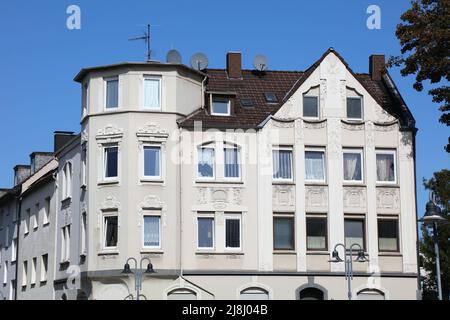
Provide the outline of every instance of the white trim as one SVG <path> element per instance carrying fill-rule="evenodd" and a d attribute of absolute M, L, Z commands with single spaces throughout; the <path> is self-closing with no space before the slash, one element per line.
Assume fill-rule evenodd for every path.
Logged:
<path fill-rule="evenodd" d="M 111 111 L 116 110 L 120 108 L 120 81 L 119 76 L 110 76 L 112 77 L 107 77 L 103 78 L 104 87 L 103 102 L 103 111 Z M 114 81 L 117 80 L 117 106 L 108 108 L 107 107 L 106 102 L 107 104 L 107 82 L 110 81 Z"/>
<path fill-rule="evenodd" d="M 230 116 L 231 112 L 231 99 L 227 98 L 223 98 L 213 97 L 211 101 L 211 115 L 216 116 Z M 214 101 L 216 100 L 222 102 L 227 102 L 227 113 L 218 113 L 214 112 Z"/>
<path fill-rule="evenodd" d="M 228 213 L 224 215 L 224 250 L 227 251 L 238 252 L 242 251 L 242 246 L 243 248 L 242 241 L 242 214 L 240 213 Z M 238 220 L 239 222 L 239 247 L 227 247 L 226 238 L 226 221 L 229 220 Z"/>
<path fill-rule="evenodd" d="M 117 250 L 118 249 L 119 239 L 119 221 L 118 212 L 117 210 L 113 210 L 111 211 L 103 211 L 102 218 L 102 247 L 101 247 L 103 251 L 113 250 Z M 106 234 L 107 230 L 106 223 L 106 218 L 109 217 L 117 217 L 117 233 L 116 246 L 106 246 Z"/>
<path fill-rule="evenodd" d="M 162 76 L 160 75 L 145 75 L 144 73 L 142 81 L 143 84 L 142 89 L 143 87 L 142 96 L 143 100 L 142 107 L 143 110 L 162 111 Z M 145 88 L 145 84 L 146 80 L 157 80 L 159 83 L 159 108 L 153 108 L 145 106 L 145 93 L 146 95 Z"/>
<path fill-rule="evenodd" d="M 142 240 L 142 249 L 162 249 L 162 219 L 161 210 L 143 210 L 142 219 L 142 236 L 141 234 Z M 145 243 L 145 217 L 158 217 L 159 219 L 159 240 L 158 238 L 159 245 L 157 246 L 146 246 Z"/>
<path fill-rule="evenodd" d="M 394 167 L 394 181 L 379 181 L 377 172 L 375 172 L 376 177 L 376 181 L 377 185 L 380 184 L 389 184 L 396 185 L 398 180 L 397 175 L 397 151 L 394 149 L 390 149 L 376 148 L 375 151 L 375 171 L 377 170 L 377 155 L 380 154 L 391 154 L 393 155 Z"/>
<path fill-rule="evenodd" d="M 276 145 L 278 146 L 272 146 L 271 158 L 272 164 L 272 181 L 275 182 L 294 182 L 294 177 L 295 173 L 294 164 L 295 163 L 294 158 L 294 150 L 293 146 L 280 146 Z M 282 178 L 274 178 L 274 173 L 273 152 L 275 151 L 290 151 L 291 153 L 290 161 L 291 163 L 291 178 L 286 178 L 288 179 Z"/>
<path fill-rule="evenodd" d="M 306 166 L 305 164 L 305 182 L 308 183 L 326 183 L 327 181 L 327 162 L 326 151 L 325 147 L 305 147 L 304 150 L 304 161 L 306 165 L 306 153 L 309 152 L 321 152 L 323 155 L 323 162 L 322 162 L 324 178 L 320 180 L 314 179 L 307 179 Z"/>
<path fill-rule="evenodd" d="M 196 219 L 196 235 L 197 233 L 196 242 L 196 246 L 197 250 L 206 251 L 215 251 L 216 246 L 216 242 L 215 238 L 216 234 L 216 228 L 215 223 L 216 225 L 216 219 L 214 214 L 208 213 L 198 213 Z M 203 219 L 201 218 L 208 218 L 213 220 L 212 223 L 212 247 L 199 247 L 199 222 L 198 224 L 199 219 Z"/>
<path fill-rule="evenodd" d="M 364 172 L 365 168 L 364 159 L 365 159 L 364 154 L 364 149 L 362 148 L 343 148 L 343 167 L 344 165 L 344 154 L 358 154 L 360 155 L 361 169 L 361 180 L 345 180 L 344 170 L 344 166 L 343 169 L 343 179 L 344 183 L 359 183 L 363 184 L 365 180 L 365 176 Z"/>
<path fill-rule="evenodd" d="M 119 148 L 118 144 L 112 144 L 110 145 L 106 144 L 102 146 L 102 155 L 103 159 L 102 164 L 102 174 L 103 182 L 112 182 L 119 181 L 120 172 L 119 169 L 120 162 L 119 155 Z M 117 176 L 113 177 L 106 177 L 106 149 L 111 149 L 116 147 L 117 151 Z"/>

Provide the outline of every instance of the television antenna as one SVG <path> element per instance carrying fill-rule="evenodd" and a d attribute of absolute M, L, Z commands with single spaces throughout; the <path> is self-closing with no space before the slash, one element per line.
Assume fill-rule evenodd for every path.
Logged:
<path fill-rule="evenodd" d="M 206 69 L 208 65 L 208 59 L 206 55 L 202 53 L 197 53 L 193 55 L 190 60 L 190 64 L 192 68 L 199 71 L 202 70 Z"/>
<path fill-rule="evenodd" d="M 144 40 L 147 45 L 147 50 L 146 54 L 147 58 L 147 61 L 151 61 L 151 56 L 152 52 L 151 47 L 151 41 L 150 43 L 151 38 L 150 35 L 151 27 L 159 26 L 157 25 L 156 25 L 146 24 L 147 30 L 143 32 L 143 36 L 140 37 L 130 38 L 129 41 Z"/>
<path fill-rule="evenodd" d="M 260 71 L 264 71 L 267 69 L 268 65 L 268 61 L 266 56 L 262 55 L 258 55 L 254 58 L 253 63 L 253 64 L 256 70 Z"/>

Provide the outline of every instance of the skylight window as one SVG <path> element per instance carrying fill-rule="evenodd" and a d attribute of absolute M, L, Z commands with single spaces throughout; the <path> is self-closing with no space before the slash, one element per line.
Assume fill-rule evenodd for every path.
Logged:
<path fill-rule="evenodd" d="M 242 107 L 252 107 L 254 106 L 253 101 L 251 98 L 241 98 L 240 101 Z"/>
<path fill-rule="evenodd" d="M 278 99 L 275 93 L 269 92 L 265 93 L 264 94 L 266 102 L 271 103 L 277 103 L 278 101 Z"/>

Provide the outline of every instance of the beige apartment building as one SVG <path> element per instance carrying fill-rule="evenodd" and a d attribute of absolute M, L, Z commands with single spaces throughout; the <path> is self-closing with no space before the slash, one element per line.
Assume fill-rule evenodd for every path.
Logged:
<path fill-rule="evenodd" d="M 384 55 L 370 56 L 368 73 L 355 73 L 338 53 L 331 48 L 305 71 L 242 70 L 240 53 L 227 53 L 225 69 L 194 70 L 182 64 L 156 62 L 119 64 L 82 69 L 75 79 L 82 87 L 81 133 L 55 154 L 57 165 L 55 242 L 55 272 L 53 299 L 136 299 L 134 276 L 121 273 L 128 258 L 149 258 L 156 273 L 143 274 L 141 298 L 156 299 L 348 299 L 343 262 L 332 262 L 332 253 L 338 243 L 368 257 L 365 262 L 353 262 L 352 299 L 417 299 L 420 295 L 418 284 L 415 170 L 415 121 L 384 66 Z M 71 265 L 79 266 L 78 286 L 68 285 L 73 279 Z M 339 255 L 344 258 L 344 250 L 338 245 Z M 21 282 L 19 269 L 17 283 Z"/>

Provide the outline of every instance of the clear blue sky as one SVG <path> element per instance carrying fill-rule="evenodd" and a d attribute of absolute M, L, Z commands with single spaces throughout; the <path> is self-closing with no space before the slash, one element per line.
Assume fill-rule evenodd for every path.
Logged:
<path fill-rule="evenodd" d="M 399 45 L 394 33 L 400 16 L 409 6 L 409 1 L 376 0 L 256 1 L 229 0 L 225 1 L 199 0 L 181 1 L 139 0 L 29 1 L 0 1 L 0 31 L 1 35 L 0 66 L 0 151 L 0 187 L 11 187 L 13 179 L 13 167 L 17 164 L 28 164 L 30 152 L 52 150 L 53 130 L 66 130 L 79 132 L 80 106 L 80 88 L 72 79 L 81 68 L 125 61 L 144 61 L 145 47 L 143 43 L 126 41 L 130 37 L 139 35 L 147 22 L 158 25 L 152 32 L 154 59 L 163 60 L 168 49 L 176 48 L 183 54 L 185 64 L 193 53 L 201 51 L 208 55 L 211 67 L 224 68 L 226 51 L 242 50 L 244 67 L 251 68 L 252 57 L 261 52 L 268 56 L 270 69 L 305 70 L 329 47 L 333 47 L 340 52 L 355 72 L 368 72 L 368 55 L 375 53 L 394 55 L 399 54 Z M 422 178 L 431 176 L 434 171 L 449 167 L 449 156 L 442 150 L 449 133 L 448 128 L 438 123 L 439 112 L 426 92 L 418 93 L 412 89 L 413 77 L 403 78 L 396 68 L 390 72 L 416 119 L 419 130 L 417 138 L 417 169 L 419 212 L 421 216 L 428 195 L 422 188 Z M 371 3 L 380 6 L 382 15 L 381 30 L 369 30 L 366 26 L 366 9 Z M 81 30 L 67 30 L 66 25 L 66 9 L 71 3 L 81 7 Z"/>

